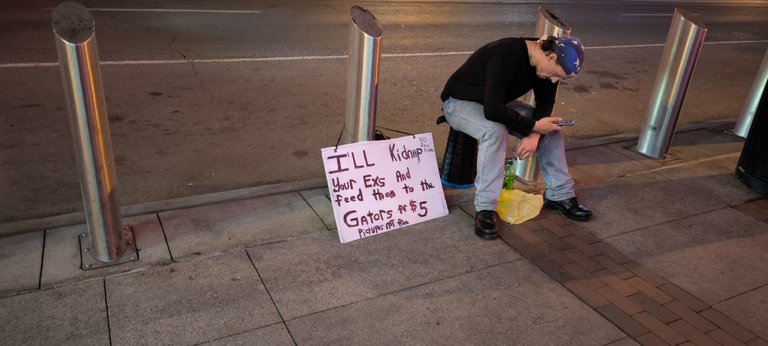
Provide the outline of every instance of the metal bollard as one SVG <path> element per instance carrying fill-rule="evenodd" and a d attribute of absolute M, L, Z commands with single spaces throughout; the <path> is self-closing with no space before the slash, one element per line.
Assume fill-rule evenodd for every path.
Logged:
<path fill-rule="evenodd" d="M 755 111 L 755 117 L 748 132 L 735 172 L 738 179 L 754 191 L 768 198 L 768 136 L 764 135 L 768 132 L 768 94 L 765 89 L 765 84 L 764 88 Z"/>
<path fill-rule="evenodd" d="M 346 143 L 373 140 L 374 136 L 376 111 L 376 102 L 380 57 L 380 40 L 382 29 L 378 21 L 372 13 L 359 6 L 352 6 L 350 13 L 351 17 L 349 39 L 349 65 L 347 85 L 346 124 L 345 122 Z"/>
<path fill-rule="evenodd" d="M 539 37 L 547 35 L 568 37 L 571 32 L 571 27 L 556 15 L 547 9 L 540 7 L 538 13 L 537 21 L 534 36 Z M 515 160 L 513 165 L 516 176 L 521 179 L 527 182 L 534 182 L 538 179 L 539 171 L 538 159 L 534 154 L 527 159 L 521 160 Z M 523 101 L 535 107 L 535 97 L 533 93 L 529 93 L 523 97 Z"/>
<path fill-rule="evenodd" d="M 94 20 L 89 11 L 81 4 L 69 1 L 61 3 L 53 9 L 52 19 L 60 67 L 70 123 L 78 165 L 85 212 L 92 248 L 90 252 L 97 261 L 110 263 L 117 261 L 125 253 L 128 246 L 122 225 L 113 156 L 105 103 L 102 86 L 98 54 L 96 45 Z"/>
<path fill-rule="evenodd" d="M 768 50 L 762 62 L 760 69 L 757 74 L 749 94 L 747 98 L 741 113 L 741 116 L 734 129 L 734 134 L 743 138 L 746 138 L 748 134 L 762 94 L 768 81 Z"/>
<path fill-rule="evenodd" d="M 676 9 L 672 21 L 649 103 L 646 124 L 638 140 L 637 149 L 640 153 L 653 158 L 660 159 L 664 157 L 668 151 L 677 121 L 692 73 L 707 30 L 703 23 L 682 9 Z"/>
<path fill-rule="evenodd" d="M 570 25 L 568 24 L 561 18 L 546 8 L 540 7 L 538 13 L 537 21 L 534 33 L 537 37 L 540 37 L 546 35 L 569 37 L 572 29 Z"/>

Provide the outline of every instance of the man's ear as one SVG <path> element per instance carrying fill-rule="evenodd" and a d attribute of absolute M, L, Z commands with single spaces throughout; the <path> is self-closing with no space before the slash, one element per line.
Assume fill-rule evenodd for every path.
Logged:
<path fill-rule="evenodd" d="M 548 60 L 558 59 L 557 58 L 557 54 L 556 54 L 553 52 L 549 51 L 544 53 Z"/>

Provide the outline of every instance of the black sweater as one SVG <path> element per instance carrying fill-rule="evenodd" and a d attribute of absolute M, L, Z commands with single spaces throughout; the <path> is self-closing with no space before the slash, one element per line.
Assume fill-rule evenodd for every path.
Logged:
<path fill-rule="evenodd" d="M 477 102 L 483 104 L 485 117 L 489 120 L 504 124 L 509 132 L 513 132 L 526 136 L 532 132 L 536 120 L 550 116 L 553 108 L 558 84 L 536 76 L 536 70 L 530 63 L 525 38 L 504 38 L 485 45 L 473 53 L 467 60 L 448 80 L 441 95 L 443 102 L 450 97 L 462 100 Z M 525 117 L 505 106 L 526 93 L 533 89 L 536 105 L 533 114 L 533 119 Z"/>

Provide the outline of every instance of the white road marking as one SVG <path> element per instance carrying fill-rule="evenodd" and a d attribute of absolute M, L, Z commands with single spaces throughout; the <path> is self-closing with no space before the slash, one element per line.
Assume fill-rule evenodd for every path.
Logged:
<path fill-rule="evenodd" d="M 182 59 L 174 60 L 145 60 L 123 61 L 107 61 L 101 63 L 104 65 L 135 65 L 158 64 L 173 64 L 193 62 L 196 63 L 226 63 L 249 62 L 280 61 L 311 60 L 322 60 L 348 58 L 346 55 L 334 55 L 332 56 L 304 56 L 282 57 L 244 58 L 227 58 L 205 59 L 190 59 L 186 60 Z"/>
<path fill-rule="evenodd" d="M 422 53 L 412 53 L 386 54 L 382 54 L 382 57 L 404 57 L 427 56 L 439 56 L 462 55 L 468 55 L 472 53 L 471 51 L 466 51 L 462 52 L 444 52 Z"/>
<path fill-rule="evenodd" d="M 135 8 L 89 8 L 88 10 L 92 11 L 107 12 L 170 12 L 203 13 L 225 13 L 232 14 L 230 13 L 245 14 L 257 14 L 263 12 L 258 10 L 210 10 L 188 9 L 157 9 Z"/>
<path fill-rule="evenodd" d="M 621 16 L 632 16 L 651 17 L 658 16 L 663 17 L 672 16 L 675 14 L 673 13 L 639 13 L 635 14 L 621 14 Z M 690 15 L 692 15 L 697 16 L 701 14 L 695 13 L 694 13 Z"/>
<path fill-rule="evenodd" d="M 347 55 L 330 55 L 326 56 L 300 56 L 278 57 L 228 58 L 206 59 L 199 59 L 149 60 L 134 60 L 102 61 L 100 65 L 152 65 L 194 63 L 228 63 L 251 62 L 287 61 L 310 60 L 346 59 Z M 382 58 L 395 57 L 423 57 L 438 56 L 469 55 L 473 51 L 455 51 L 451 52 L 411 53 L 404 53 L 382 54 Z M 42 62 L 38 63 L 10 63 L 0 64 L 0 68 L 23 68 L 52 67 L 59 66 L 58 62 Z M 626 49 L 652 47 L 663 47 L 665 43 L 658 43 L 656 44 L 618 45 L 604 46 L 589 46 L 585 48 L 589 50 L 598 49 Z M 763 43 L 768 43 L 768 40 L 754 40 L 750 41 L 734 41 L 704 42 L 704 45 L 742 44 Z"/>
<path fill-rule="evenodd" d="M 625 45 L 617 45 L 605 46 L 585 47 L 585 49 L 609 49 L 630 48 L 634 48 L 655 47 L 661 47 L 665 46 L 665 43 L 659 43 L 655 44 L 647 44 Z"/>

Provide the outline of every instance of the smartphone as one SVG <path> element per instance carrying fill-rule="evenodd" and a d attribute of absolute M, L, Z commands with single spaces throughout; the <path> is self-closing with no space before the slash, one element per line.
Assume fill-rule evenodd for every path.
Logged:
<path fill-rule="evenodd" d="M 575 125 L 575 120 L 562 120 L 564 121 L 557 122 L 554 124 L 561 126 L 571 126 Z"/>

